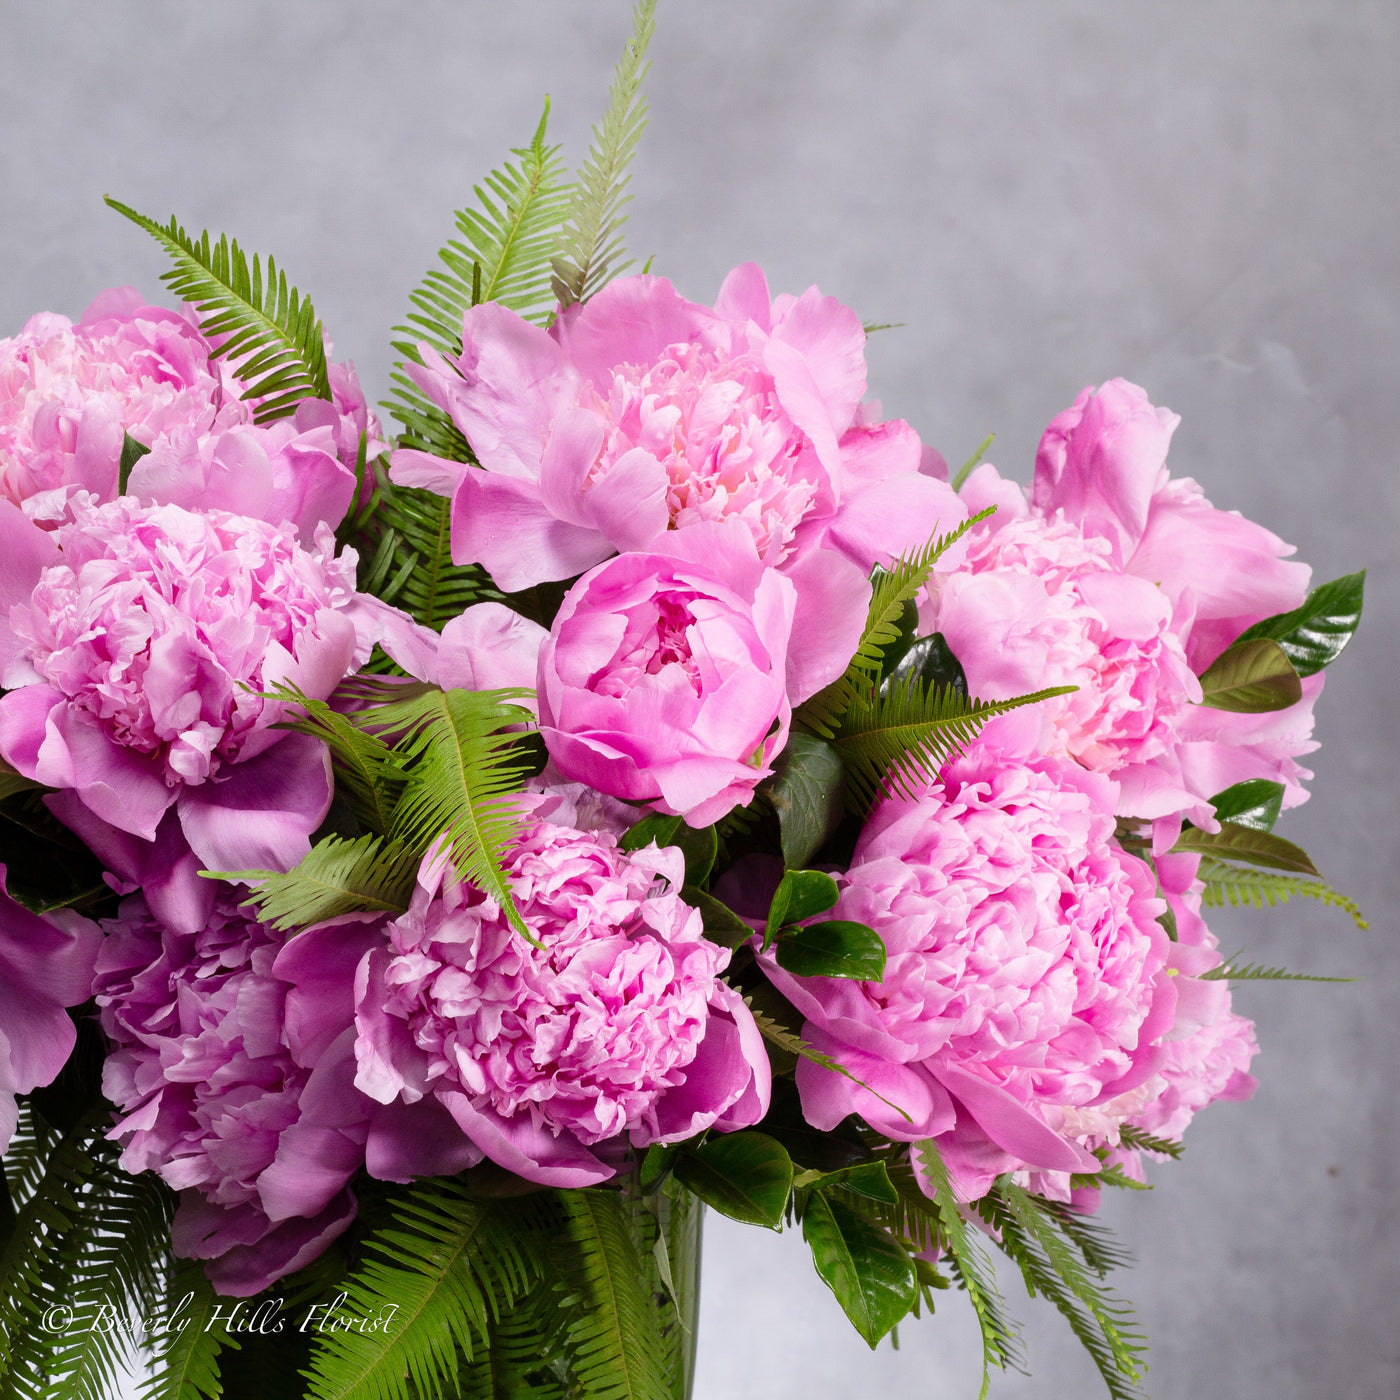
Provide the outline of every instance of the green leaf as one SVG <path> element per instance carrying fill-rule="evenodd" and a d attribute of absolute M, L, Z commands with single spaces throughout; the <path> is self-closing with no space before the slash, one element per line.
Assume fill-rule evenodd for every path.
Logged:
<path fill-rule="evenodd" d="M 650 1195 L 659 1190 L 665 1180 L 669 1176 L 682 1149 L 677 1145 L 652 1144 L 648 1149 L 640 1165 L 638 1179 L 640 1188 L 644 1194 Z"/>
<path fill-rule="evenodd" d="M 846 768 L 849 795 L 858 813 L 866 811 L 883 791 L 914 799 L 923 785 L 936 781 L 941 766 L 970 743 L 988 719 L 1014 709 L 1073 691 L 1076 687 L 1055 687 L 1001 701 L 971 699 L 937 683 L 925 685 L 912 676 L 882 693 L 871 690 L 857 696 L 844 715 L 836 744 Z"/>
<path fill-rule="evenodd" d="M 1239 963 L 1232 959 L 1200 975 L 1201 980 L 1228 980 L 1233 982 L 1251 980 L 1286 981 L 1299 981 L 1323 983 L 1344 983 L 1359 980 L 1351 978 L 1294 973 L 1282 968 L 1249 963 Z"/>
<path fill-rule="evenodd" d="M 954 491 L 960 491 L 968 477 L 981 461 L 997 435 L 993 433 L 987 435 L 974 452 L 963 464 L 955 475 L 950 483 Z"/>
<path fill-rule="evenodd" d="M 991 1262 L 964 1222 L 945 1166 L 933 1140 L 928 1139 L 914 1145 L 914 1150 L 932 1187 L 940 1223 L 940 1233 L 950 1267 L 959 1284 L 966 1292 L 977 1316 L 982 1338 L 983 1378 L 978 1400 L 986 1400 L 990 1385 L 990 1366 L 1004 1368 L 1017 1359 L 1017 1344 L 1014 1329 L 1005 1317 Z"/>
<path fill-rule="evenodd" d="M 615 70 L 607 111 L 594 130 L 589 157 L 579 171 L 554 265 L 552 287 L 562 309 L 586 300 L 631 263 L 619 261 L 625 251 L 621 231 L 626 219 L 628 169 L 647 121 L 647 104 L 640 89 L 649 67 L 644 58 L 654 30 L 655 0 L 639 0 L 633 11 L 633 31 Z"/>
<path fill-rule="evenodd" d="M 1295 896 L 1310 898 L 1346 912 L 1363 932 L 1369 927 L 1355 901 L 1318 880 L 1300 878 L 1257 869 L 1245 868 L 1203 856 L 1197 876 L 1205 883 L 1202 902 L 1209 907 L 1273 907 Z"/>
<path fill-rule="evenodd" d="M 817 1191 L 838 1186 L 853 1194 L 882 1203 L 897 1205 L 900 1197 L 890 1179 L 886 1165 L 883 1161 L 869 1161 L 825 1172 L 805 1171 L 794 1178 L 794 1189 Z"/>
<path fill-rule="evenodd" d="M 830 1287 L 855 1328 L 872 1349 L 912 1309 L 917 1297 L 916 1270 L 907 1252 L 892 1237 L 840 1203 L 817 1193 L 808 1202 L 802 1220 L 804 1238 L 810 1247 L 818 1274 Z"/>
<path fill-rule="evenodd" d="M 683 824 L 672 844 L 680 848 L 685 858 L 685 884 L 694 887 L 700 887 L 710 878 L 718 853 L 718 836 L 714 824 L 699 829 Z"/>
<path fill-rule="evenodd" d="M 309 298 L 303 298 L 269 256 L 265 280 L 257 254 L 250 265 L 238 243 L 223 236 L 212 246 L 207 232 L 192 240 L 173 216 L 165 227 L 108 196 L 105 203 L 149 233 L 169 254 L 175 266 L 161 277 L 177 296 L 195 306 L 203 334 L 217 343 L 212 355 L 228 359 L 243 386 L 240 397 L 255 404 L 254 421 L 260 425 L 288 415 L 307 397 L 331 400 L 322 328 Z"/>
<path fill-rule="evenodd" d="M 407 909 L 421 861 L 421 853 L 397 842 L 367 834 L 351 841 L 333 835 L 322 840 L 288 873 L 265 870 L 200 873 L 210 877 L 252 886 L 245 903 L 256 907 L 263 922 L 280 931 L 290 931 L 354 912 L 402 913 Z"/>
<path fill-rule="evenodd" d="M 1119 1131 L 1119 1139 L 1121 1144 L 1126 1147 L 1166 1156 L 1174 1160 L 1180 1159 L 1184 1150 L 1182 1144 L 1176 1140 L 1161 1138 L 1131 1124 L 1123 1124 Z"/>
<path fill-rule="evenodd" d="M 1309 857 L 1300 847 L 1270 832 L 1226 822 L 1218 833 L 1209 833 L 1190 826 L 1185 829 L 1172 849 L 1173 853 L 1187 852 L 1279 870 L 1315 876 L 1320 875 Z"/>
<path fill-rule="evenodd" d="M 731 949 L 739 947 L 753 937 L 755 931 L 748 923 L 722 903 L 708 894 L 692 886 L 685 886 L 681 892 L 682 899 L 701 912 L 705 935 L 710 941 Z"/>
<path fill-rule="evenodd" d="M 886 963 L 886 947 L 879 934 L 865 924 L 844 920 L 829 920 L 806 925 L 785 927 L 777 934 L 776 957 L 778 964 L 793 975 L 806 977 L 821 976 L 880 982 L 884 979 Z"/>
<path fill-rule="evenodd" d="M 885 653 L 905 640 L 906 609 L 931 577 L 937 560 L 950 546 L 995 512 L 995 507 L 987 507 L 946 534 L 936 536 L 920 549 L 898 558 L 888 570 L 876 568 L 872 578 L 872 594 L 862 638 L 844 674 L 802 704 L 794 714 L 795 725 L 828 740 L 835 735 L 843 715 L 862 696 L 878 688 L 884 668 Z"/>
<path fill-rule="evenodd" d="M 544 1272 L 550 1242 L 540 1223 L 541 1205 L 531 1197 L 482 1202 L 469 1199 L 461 1186 L 449 1180 L 437 1179 L 413 1184 L 395 1206 L 391 1223 L 375 1231 L 364 1244 L 364 1260 L 342 1285 L 346 1298 L 336 1312 L 347 1326 L 321 1328 L 308 1379 L 311 1400 L 427 1400 L 454 1394 L 459 1351 L 469 1358 L 485 1343 L 490 1321 L 508 1310 Z"/>
<path fill-rule="evenodd" d="M 220 1373 L 220 1354 L 226 1350 L 240 1350 L 239 1343 L 230 1331 L 215 1321 L 215 1310 L 222 1305 L 225 1316 L 230 1302 L 215 1295 L 198 1261 L 185 1261 L 174 1275 L 161 1320 L 153 1369 L 141 1390 L 142 1400 L 218 1400 L 224 1391 Z"/>
<path fill-rule="evenodd" d="M 568 1345 L 579 1400 L 671 1400 L 663 1365 L 663 1345 L 651 1291 L 645 1282 L 650 1271 L 636 1250 L 628 1208 L 617 1192 L 589 1189 L 559 1191 L 557 1198 L 566 1218 L 566 1242 L 572 1246 L 566 1264 L 584 1308 L 569 1320 Z"/>
<path fill-rule="evenodd" d="M 1252 713 L 1275 711 L 1290 707 L 1301 699 L 1301 681 L 1288 656 L 1277 642 L 1262 637 L 1236 642 L 1218 657 L 1201 677 L 1204 706 L 1233 712 Z"/>
<path fill-rule="evenodd" d="M 674 844 L 684 822 L 682 817 L 655 813 L 649 813 L 631 826 L 619 840 L 619 847 L 625 851 L 639 850 L 653 844 L 662 847 Z"/>
<path fill-rule="evenodd" d="M 793 1181 L 793 1165 L 784 1147 L 762 1132 L 746 1131 L 712 1136 L 697 1147 L 685 1149 L 674 1165 L 676 1179 L 721 1213 L 738 1221 L 777 1228 L 782 1221 Z"/>
<path fill-rule="evenodd" d="M 929 636 L 916 639 L 883 681 L 882 690 L 887 691 L 901 682 L 913 680 L 926 685 L 932 683 L 951 689 L 964 696 L 969 693 L 964 670 L 940 632 Z"/>
<path fill-rule="evenodd" d="M 833 907 L 839 896 L 839 890 L 833 878 L 826 872 L 790 869 L 785 872 L 773 896 L 765 923 L 763 945 L 766 951 L 780 927 L 813 917 Z"/>
<path fill-rule="evenodd" d="M 501 732 L 505 726 L 532 722 L 531 713 L 510 701 L 530 694 L 519 690 L 472 691 L 432 689 L 404 700 L 391 702 L 357 713 L 356 723 L 400 734 L 396 746 L 406 766 L 406 785 L 394 815 L 392 835 L 406 847 L 421 853 L 441 837 L 459 877 L 472 883 L 496 900 L 514 928 L 529 941 L 536 942 L 518 913 L 503 868 L 504 854 L 519 832 L 524 816 L 514 796 L 530 768 L 521 759 L 516 735 Z"/>
<path fill-rule="evenodd" d="M 1313 589 L 1299 608 L 1258 622 L 1242 634 L 1236 644 L 1258 638 L 1272 639 L 1280 645 L 1300 676 L 1309 676 L 1332 662 L 1345 649 L 1355 632 L 1361 618 L 1366 570 L 1334 580 Z"/>
<path fill-rule="evenodd" d="M 19 792 L 30 790 L 43 790 L 43 785 L 24 777 L 11 767 L 4 759 L 0 757 L 0 801 Z"/>
<path fill-rule="evenodd" d="M 1280 815 L 1285 790 L 1283 784 L 1263 779 L 1253 779 L 1237 783 L 1211 798 L 1217 820 L 1269 832 Z"/>
<path fill-rule="evenodd" d="M 814 736 L 794 732 L 774 765 L 775 773 L 767 789 L 779 822 L 784 863 L 791 868 L 802 868 L 833 835 L 842 817 L 844 805 L 844 779 L 841 759 L 831 744 Z"/>
<path fill-rule="evenodd" d="M 118 496 L 126 495 L 130 474 L 136 463 L 151 450 L 148 446 L 134 438 L 128 433 L 124 433 L 122 449 L 119 463 Z"/>

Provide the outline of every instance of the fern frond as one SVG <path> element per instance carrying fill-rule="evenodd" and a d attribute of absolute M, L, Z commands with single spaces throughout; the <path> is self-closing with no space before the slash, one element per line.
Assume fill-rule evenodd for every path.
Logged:
<path fill-rule="evenodd" d="M 505 853 L 520 829 L 522 816 L 514 796 L 530 769 L 520 755 L 515 735 L 500 733 L 505 726 L 531 722 L 531 713 L 509 701 L 529 695 L 522 691 L 444 691 L 434 688 L 412 698 L 388 703 L 361 713 L 357 722 L 381 725 L 401 734 L 396 746 L 404 758 L 408 780 L 395 813 L 392 835 L 405 846 L 421 853 L 441 837 L 459 877 L 472 883 L 496 900 L 516 931 L 534 942 L 515 906 L 502 866 Z"/>
<path fill-rule="evenodd" d="M 1361 931 L 1370 927 L 1355 901 L 1319 880 L 1273 872 L 1254 867 L 1243 867 L 1203 855 L 1197 875 L 1206 885 L 1201 899 L 1209 907 L 1251 907 L 1259 909 L 1285 903 L 1294 896 L 1314 899 L 1330 907 L 1338 908 L 1350 916 Z"/>
<path fill-rule="evenodd" d="M 405 781 L 399 757 L 383 739 L 354 724 L 348 716 L 333 709 L 326 701 L 309 697 L 295 685 L 279 684 L 271 692 L 276 698 L 298 706 L 304 717 L 278 725 L 323 741 L 329 749 L 334 770 L 336 795 L 347 802 L 363 826 L 373 833 L 384 835 L 390 828 L 394 808 Z"/>
<path fill-rule="evenodd" d="M 243 249 L 223 236 L 213 245 L 206 230 L 198 240 L 191 238 L 174 217 L 164 226 L 108 196 L 105 203 L 149 233 L 163 247 L 175 265 L 161 277 L 176 295 L 191 303 L 199 314 L 202 332 L 218 346 L 212 353 L 229 361 L 244 386 L 240 397 L 255 404 L 254 421 L 261 424 L 289 415 L 307 397 L 331 399 L 322 328 L 309 298 L 303 298 L 269 256 L 265 276 L 256 253 L 250 267 Z"/>
<path fill-rule="evenodd" d="M 366 1243 L 366 1259 L 342 1285 L 347 1298 L 337 1312 L 365 1320 L 364 1331 L 325 1329 L 310 1363 L 310 1400 L 437 1400 L 455 1394 L 460 1358 L 474 1358 L 485 1342 L 489 1325 L 515 1305 L 544 1271 L 549 1237 L 541 1227 L 539 1203 L 532 1198 L 476 1203 L 451 1180 L 436 1179 L 411 1186 L 394 1211 L 393 1224 L 375 1232 Z"/>
<path fill-rule="evenodd" d="M 353 912 L 402 913 L 407 908 L 421 860 L 421 852 L 378 836 L 366 835 L 350 840 L 331 835 L 323 839 L 290 871 L 253 870 L 218 873 L 221 879 L 252 887 L 244 903 L 256 907 L 261 921 L 284 933 Z"/>
<path fill-rule="evenodd" d="M 923 784 L 935 781 L 940 767 L 972 741 L 988 719 L 1014 709 L 1073 691 L 1076 687 L 1055 687 L 1001 701 L 984 701 L 964 696 L 955 687 L 923 682 L 911 674 L 883 691 L 870 688 L 858 694 L 845 713 L 835 743 L 845 766 L 848 792 L 859 811 L 867 810 L 883 791 L 914 798 Z"/>
<path fill-rule="evenodd" d="M 17 1125 L 2 1165 L 12 1206 L 18 1209 L 34 1192 L 43 1178 L 49 1157 L 60 1135 L 33 1107 L 26 1098 L 17 1101 Z"/>
<path fill-rule="evenodd" d="M 644 58 L 654 30 L 655 0 L 638 0 L 633 12 L 633 33 L 616 67 L 607 110 L 598 126 L 593 127 L 593 146 L 577 177 L 554 268 L 552 287 L 562 309 L 587 299 L 631 263 L 618 263 L 625 250 L 621 232 L 626 216 L 628 169 L 647 121 L 647 105 L 640 88 L 649 67 Z"/>
<path fill-rule="evenodd" d="M 1094 1361 L 1114 1400 L 1138 1400 L 1142 1393 L 1137 1386 L 1145 1369 L 1146 1338 L 1130 1322 L 1131 1308 L 1094 1278 L 1070 1240 L 1059 1231 L 1057 1217 L 1041 1212 L 1038 1201 L 1004 1175 L 976 1205 L 979 1214 L 997 1233 L 1001 1249 L 1019 1266 L 1029 1294 L 1044 1296 L 1057 1307 Z"/>
<path fill-rule="evenodd" d="M 565 1348 L 566 1318 L 559 1306 L 553 1281 L 544 1280 L 537 1284 L 512 1308 L 489 1326 L 489 1343 L 461 1365 L 458 1400 L 506 1400 L 510 1396 L 524 1400 L 568 1400 L 567 1359 Z"/>
<path fill-rule="evenodd" d="M 947 533 L 936 536 L 920 549 L 897 559 L 888 570 L 877 570 L 872 580 L 872 596 L 860 642 L 843 675 L 801 705 L 793 718 L 802 726 L 826 739 L 832 738 L 843 714 L 860 696 L 874 689 L 883 668 L 884 650 L 898 640 L 904 611 L 931 577 L 938 558 L 972 528 L 995 513 L 995 507 L 988 507 Z"/>
<path fill-rule="evenodd" d="M 1119 1131 L 1119 1141 L 1125 1147 L 1165 1156 L 1177 1161 L 1182 1156 L 1184 1149 L 1182 1143 L 1176 1140 L 1159 1137 L 1131 1124 L 1123 1124 Z"/>
<path fill-rule="evenodd" d="M 1071 1204 L 1036 1196 L 1034 1205 L 1043 1213 L 1051 1217 L 1061 1231 L 1079 1251 L 1088 1267 L 1102 1279 L 1113 1269 L 1127 1267 L 1135 1262 L 1134 1257 L 1101 1222 L 1074 1209 Z"/>
<path fill-rule="evenodd" d="M 215 1309 L 223 1302 L 214 1293 L 198 1261 L 183 1261 L 174 1272 L 160 1322 L 151 1374 L 141 1387 L 141 1400 L 219 1400 L 224 1391 L 220 1373 L 220 1355 L 226 1350 L 240 1350 L 238 1340 L 227 1328 L 217 1325 Z"/>
<path fill-rule="evenodd" d="M 1322 983 L 1345 983 L 1357 980 L 1352 978 L 1295 973 L 1282 968 L 1252 963 L 1238 963 L 1232 959 L 1200 975 L 1201 980 L 1227 980 L 1231 982 L 1253 980 L 1314 982 Z"/>
<path fill-rule="evenodd" d="M 671 1400 L 662 1362 L 663 1349 L 656 1309 L 646 1282 L 647 1271 L 633 1243 L 628 1207 L 618 1192 L 582 1188 L 560 1193 L 559 1201 L 564 1214 L 564 1237 L 569 1247 L 566 1264 L 575 1298 L 567 1334 L 572 1375 L 580 1400 Z"/>
<path fill-rule="evenodd" d="M 971 1301 L 981 1329 L 983 1352 L 983 1377 L 979 1400 L 985 1400 L 990 1386 L 990 1366 L 1002 1368 L 1018 1364 L 1019 1350 L 1014 1329 L 1006 1318 L 990 1260 L 964 1221 L 945 1166 L 934 1142 L 930 1138 L 914 1145 L 925 1174 L 934 1188 L 934 1198 L 939 1210 L 941 1239 L 947 1255 L 950 1270 Z"/>

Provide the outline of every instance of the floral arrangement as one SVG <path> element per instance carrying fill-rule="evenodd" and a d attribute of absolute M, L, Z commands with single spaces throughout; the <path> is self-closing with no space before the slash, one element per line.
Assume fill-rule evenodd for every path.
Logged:
<path fill-rule="evenodd" d="M 976 455 L 958 472 L 869 398 L 860 317 L 816 288 L 775 297 L 757 266 L 737 266 L 706 306 L 650 272 L 626 276 L 620 234 L 653 6 L 643 0 L 588 162 L 569 180 L 545 126 L 477 191 L 403 327 L 391 435 L 280 268 L 111 202 L 166 247 L 179 311 L 112 290 L 76 321 L 41 313 L 0 346 L 0 1072 L 8 1215 L 0 1261 L 0 1363 L 14 1393 L 101 1396 L 138 1348 L 152 1359 L 151 1395 L 474 1396 L 685 1397 L 693 1370 L 700 1205 L 764 1227 L 799 1227 L 834 1298 L 871 1347 L 954 1285 L 976 1309 L 988 1367 L 1016 1358 L 988 1255 L 1000 1249 L 1068 1320 L 1117 1397 L 1139 1393 L 1145 1343 L 1106 1277 L 1123 1258 L 1094 1216 L 1103 1189 L 1140 1189 L 1203 1107 L 1252 1093 L 1253 1027 L 1231 1005 L 1232 982 L 1292 975 L 1221 954 L 1203 909 L 1309 897 L 1361 918 L 1273 824 L 1306 796 L 1314 701 L 1361 616 L 1361 573 L 1318 586 L 1269 530 L 1221 508 L 1167 462 L 1176 417 L 1121 379 L 1085 391 L 1045 429 L 1028 492 Z"/>

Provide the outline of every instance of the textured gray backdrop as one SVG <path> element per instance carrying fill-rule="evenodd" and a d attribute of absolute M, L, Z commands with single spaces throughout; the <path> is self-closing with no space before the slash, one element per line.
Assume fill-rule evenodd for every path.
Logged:
<path fill-rule="evenodd" d="M 1153 1339 L 1151 1391 L 1159 1400 L 1392 1400 L 1400 1391 L 1400 1251 L 1394 1070 L 1400 1058 L 1395 854 L 1397 441 L 1400 7 L 1382 2 L 1181 0 L 1171 5 L 804 0 L 669 2 L 654 46 L 653 121 L 637 166 L 631 244 L 695 299 L 708 299 L 731 264 L 756 258 L 779 289 L 818 283 L 872 320 L 905 322 L 871 342 L 871 390 L 955 461 L 995 429 L 993 461 L 1026 480 L 1040 427 L 1085 384 L 1121 373 L 1182 414 L 1172 464 L 1202 480 L 1217 505 L 1242 509 L 1294 542 L 1322 579 L 1369 564 L 1369 605 L 1361 638 L 1329 680 L 1320 715 L 1315 798 L 1286 827 L 1373 916 L 1369 935 L 1313 907 L 1214 920 L 1227 945 L 1301 969 L 1366 975 L 1345 987 L 1248 986 L 1237 999 L 1260 1023 L 1262 1089 L 1251 1104 L 1217 1106 L 1192 1128 L 1183 1164 L 1155 1172 L 1156 1193 L 1111 1201 L 1104 1213 L 1139 1255 L 1125 1282 Z M 532 131 L 546 90 L 568 155 L 580 158 L 628 22 L 627 0 L 377 4 L 354 0 L 224 5 L 1 2 L 0 335 L 41 307 L 77 314 L 101 287 L 130 281 L 155 294 L 160 256 L 100 202 L 108 190 L 154 215 L 227 231 L 286 262 L 377 399 L 387 391 L 388 333 L 473 182 Z M 710 1220 L 705 1272 L 699 1400 L 976 1396 L 975 1330 L 959 1296 L 870 1356 L 807 1265 L 801 1241 Z M 1014 1310 L 1024 1319 L 1033 1377 L 999 1377 L 994 1397 L 1095 1396 L 1101 1387 L 1058 1318 L 1006 1280 Z"/>

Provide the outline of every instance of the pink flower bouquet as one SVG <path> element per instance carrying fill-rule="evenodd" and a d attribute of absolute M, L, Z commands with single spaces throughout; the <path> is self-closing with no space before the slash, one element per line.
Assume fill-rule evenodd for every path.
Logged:
<path fill-rule="evenodd" d="M 1315 700 L 1361 616 L 1361 574 L 1317 586 L 1270 531 L 1214 504 L 1167 454 L 1177 418 L 1121 379 L 1085 389 L 1044 431 L 1028 491 L 976 458 L 956 474 L 870 398 L 860 317 L 816 288 L 774 296 L 756 265 L 735 267 L 707 305 L 619 264 L 616 238 L 651 8 L 643 3 L 595 153 L 571 185 L 539 128 L 420 291 L 390 435 L 275 266 L 116 206 L 165 246 L 180 309 L 152 308 L 130 288 L 105 293 L 78 322 L 36 314 L 0 351 L 0 1144 L 8 1155 L 9 1242 L 0 1258 L 0 1364 L 25 1394 L 95 1394 L 140 1331 L 166 1395 L 214 1394 L 245 1329 L 283 1387 L 308 1396 L 511 1395 L 674 1399 L 690 1393 L 701 1205 L 758 1226 L 800 1228 L 834 1300 L 872 1347 L 952 1282 L 970 1295 L 991 1365 L 1013 1354 L 988 1256 L 998 1249 L 1070 1320 L 1117 1397 L 1136 1393 L 1144 1344 L 1105 1278 L 1114 1256 L 1093 1216 L 1105 1191 L 1138 1187 L 1178 1153 L 1195 1113 L 1253 1092 L 1254 1027 L 1232 1005 L 1232 983 L 1279 972 L 1222 956 L 1203 911 L 1308 896 L 1360 915 L 1273 826 L 1306 797 Z M 113 1319 L 55 1362 L 24 1339 L 54 1301 Z"/>

